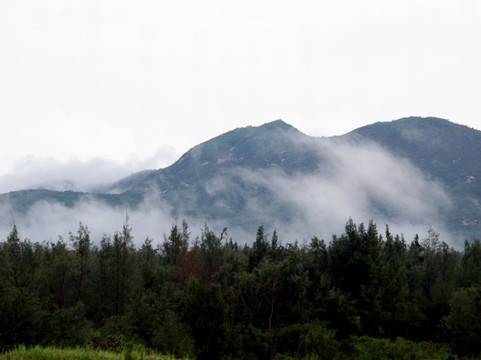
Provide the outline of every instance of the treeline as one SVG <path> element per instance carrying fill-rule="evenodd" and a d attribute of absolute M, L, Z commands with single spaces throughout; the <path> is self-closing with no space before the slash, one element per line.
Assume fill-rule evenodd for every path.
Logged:
<path fill-rule="evenodd" d="M 16 226 L 0 245 L 0 351 L 18 345 L 88 346 L 112 350 L 119 349 L 129 340 L 160 352 L 206 359 L 228 357 L 238 359 L 317 356 L 321 358 L 341 358 L 355 351 L 352 338 L 362 336 L 374 338 L 403 339 L 448 344 L 452 352 L 462 356 L 478 356 L 481 349 L 481 244 L 479 239 L 465 245 L 464 251 L 457 251 L 440 241 L 437 233 L 431 228 L 426 239 L 416 238 L 408 244 L 401 236 L 391 234 L 388 227 L 380 233 L 374 223 L 357 225 L 349 219 L 342 235 L 333 237 L 328 243 L 316 237 L 305 243 L 281 243 L 276 232 L 269 236 L 260 226 L 251 245 L 241 245 L 229 238 L 226 230 L 217 235 L 206 226 L 198 237 L 192 238 L 187 223 L 175 224 L 159 245 L 147 238 L 139 248 L 134 246 L 130 227 L 127 221 L 121 230 L 93 242 L 87 226 L 80 224 L 78 232 L 56 242 L 40 243 L 20 239 Z"/>

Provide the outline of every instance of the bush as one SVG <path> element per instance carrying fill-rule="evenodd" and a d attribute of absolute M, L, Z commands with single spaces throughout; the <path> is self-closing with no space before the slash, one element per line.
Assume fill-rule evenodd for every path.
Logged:
<path fill-rule="evenodd" d="M 387 339 L 381 339 L 364 336 L 354 338 L 354 358 L 361 360 L 397 359 L 402 360 L 421 360 L 440 359 L 447 358 L 450 354 L 448 349 L 441 346 L 428 342 L 416 343 L 402 338 L 398 338 L 394 341 Z"/>

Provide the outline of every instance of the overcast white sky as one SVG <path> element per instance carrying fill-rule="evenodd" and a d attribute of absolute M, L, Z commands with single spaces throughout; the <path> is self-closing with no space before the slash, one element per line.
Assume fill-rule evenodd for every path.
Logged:
<path fill-rule="evenodd" d="M 92 171 L 107 180 L 137 170 L 166 166 L 191 147 L 233 128 L 260 124 L 281 118 L 309 135 L 323 136 L 341 134 L 366 124 L 414 115 L 440 117 L 481 130 L 481 6 L 479 0 L 396 0 L 298 1 L 268 0 L 216 1 L 108 0 L 0 0 L 0 180 L 18 181 L 12 173 L 35 177 L 33 170 L 61 168 L 55 175 L 60 177 Z M 71 164 L 83 164 L 76 173 Z"/>

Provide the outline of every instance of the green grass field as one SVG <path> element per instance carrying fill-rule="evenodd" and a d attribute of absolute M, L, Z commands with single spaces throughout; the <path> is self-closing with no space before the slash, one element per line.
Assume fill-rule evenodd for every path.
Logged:
<path fill-rule="evenodd" d="M 353 343 L 353 348 L 349 355 L 339 353 L 335 354 L 331 357 L 318 354 L 314 354 L 303 357 L 302 360 L 317 360 L 329 358 L 341 360 L 389 360 L 454 360 L 459 358 L 450 354 L 449 350 L 443 346 L 427 342 L 417 343 L 399 338 L 394 341 L 365 337 L 355 337 Z M 0 355 L 0 360 L 181 360 L 169 355 L 160 355 L 135 345 L 131 346 L 127 345 L 122 353 L 82 348 L 69 348 L 63 349 L 52 347 L 41 347 L 39 346 L 28 348 L 24 346 L 20 346 L 15 349 Z M 278 360 L 297 360 L 297 358 L 279 354 L 274 358 Z"/>
<path fill-rule="evenodd" d="M 51 347 L 41 347 L 37 346 L 32 348 L 26 348 L 23 346 L 19 346 L 18 348 L 0 355 L 0 360 L 176 360 L 174 356 L 154 354 L 140 350 L 125 351 L 122 353 L 116 353 L 112 352 L 89 349 L 78 348 L 74 349 L 63 349 Z"/>

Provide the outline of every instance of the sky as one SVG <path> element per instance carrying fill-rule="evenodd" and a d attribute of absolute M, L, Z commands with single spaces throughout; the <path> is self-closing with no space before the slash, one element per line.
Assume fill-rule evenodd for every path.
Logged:
<path fill-rule="evenodd" d="M 388 121 L 407 116 L 437 116 L 481 130 L 481 2 L 474 0 L 371 0 L 321 1 L 247 0 L 239 1 L 217 0 L 193 1 L 135 0 L 1 0 L 0 8 L 0 193 L 56 179 L 73 179 L 85 185 L 112 181 L 139 170 L 166 167 L 193 146 L 232 129 L 282 119 L 312 137 L 338 135 L 377 121 Z"/>

